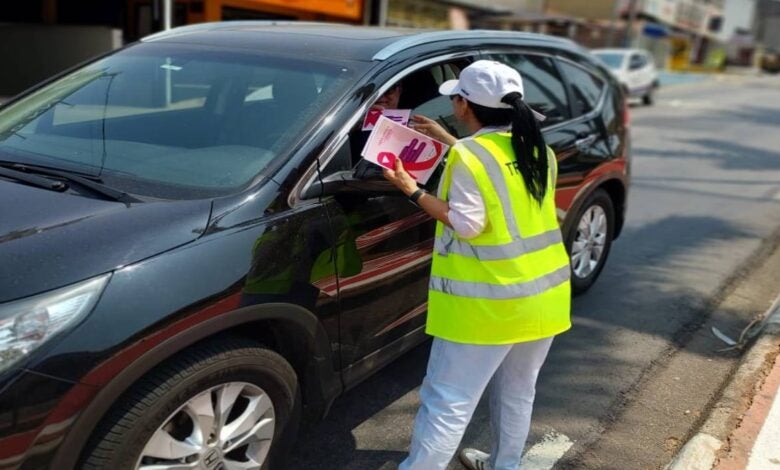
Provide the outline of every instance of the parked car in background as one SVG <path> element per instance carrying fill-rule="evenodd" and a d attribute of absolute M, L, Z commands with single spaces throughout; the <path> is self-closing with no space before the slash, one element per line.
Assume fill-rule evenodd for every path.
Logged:
<path fill-rule="evenodd" d="M 652 56 L 648 51 L 640 49 L 596 49 L 591 51 L 608 66 L 618 79 L 629 96 L 641 98 L 645 105 L 651 105 L 654 100 L 654 92 L 659 86 L 658 73 Z"/>
<path fill-rule="evenodd" d="M 387 90 L 402 82 L 401 107 L 437 120 L 462 138 L 466 131 L 454 119 L 450 100 L 437 87 L 477 59 L 492 58 L 516 67 L 524 77 L 527 103 L 547 116 L 542 132 L 558 156 L 557 200 L 563 238 L 571 254 L 574 291 L 583 293 L 597 279 L 624 224 L 629 181 L 630 143 L 628 111 L 619 83 L 598 60 L 571 41 L 539 35 L 503 32 L 410 32 L 334 25 L 231 22 L 190 26 L 155 35 L 50 80 L 0 106 L 0 468 L 138 470 L 186 468 L 279 470 L 300 425 L 322 417 L 336 397 L 423 340 L 434 222 L 376 172 L 361 171 L 359 128 L 367 109 Z"/>

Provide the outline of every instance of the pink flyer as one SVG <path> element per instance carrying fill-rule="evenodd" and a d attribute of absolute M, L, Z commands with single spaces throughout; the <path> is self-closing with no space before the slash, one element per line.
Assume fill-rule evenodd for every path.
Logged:
<path fill-rule="evenodd" d="M 365 131 L 372 130 L 376 124 L 380 116 L 384 116 L 403 125 L 407 125 L 411 114 L 411 109 L 370 109 L 367 113 L 362 126 L 362 130 Z"/>
<path fill-rule="evenodd" d="M 397 123 L 390 119 L 380 116 L 361 154 L 365 160 L 387 168 L 394 168 L 396 158 L 400 158 L 409 174 L 422 185 L 426 183 L 449 148 L 449 146 L 414 130 Z"/>

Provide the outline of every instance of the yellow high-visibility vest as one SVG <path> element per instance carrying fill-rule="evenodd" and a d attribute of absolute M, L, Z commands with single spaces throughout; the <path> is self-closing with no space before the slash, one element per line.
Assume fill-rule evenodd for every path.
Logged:
<path fill-rule="evenodd" d="M 553 151 L 548 148 L 549 169 L 547 191 L 540 206 L 527 190 L 522 177 L 517 170 L 509 132 L 485 134 L 460 141 L 451 149 L 439 189 L 439 198 L 446 200 L 451 183 L 453 165 L 460 164 L 467 168 L 477 184 L 486 208 L 486 226 L 482 233 L 468 240 L 460 238 L 452 229 L 439 222 L 436 228 L 429 296 L 426 332 L 433 336 L 459 343 L 494 345 L 530 341 L 552 336 L 569 329 L 571 325 L 570 262 L 563 243 L 556 212 L 555 195 L 557 164 Z"/>

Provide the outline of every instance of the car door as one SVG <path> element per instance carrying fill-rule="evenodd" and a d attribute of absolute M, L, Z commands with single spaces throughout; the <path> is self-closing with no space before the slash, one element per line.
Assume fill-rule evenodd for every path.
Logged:
<path fill-rule="evenodd" d="M 652 81 L 649 74 L 647 57 L 642 53 L 637 52 L 631 54 L 629 62 L 628 78 L 629 82 L 629 88 L 631 93 L 644 93 L 646 89 Z"/>
<path fill-rule="evenodd" d="M 382 177 L 380 169 L 359 159 L 360 147 L 366 140 L 353 136 L 339 146 L 337 161 L 352 161 L 353 189 L 335 194 L 334 209 L 330 215 L 335 236 L 339 241 L 338 255 L 344 257 L 337 280 L 331 288 L 338 289 L 341 304 L 339 349 L 343 366 L 343 377 L 347 385 L 357 381 L 423 338 L 434 229 L 434 221 L 418 207 Z M 454 61 L 431 65 L 403 77 L 403 90 L 399 107 L 437 120 L 457 135 L 464 131 L 455 123 L 449 98 L 438 94 L 438 86 L 445 80 L 456 77 L 471 59 L 461 59 Z M 432 191 L 437 187 L 439 171 L 428 183 L 427 188 Z M 327 167 L 322 174 L 327 178 L 332 171 Z"/>

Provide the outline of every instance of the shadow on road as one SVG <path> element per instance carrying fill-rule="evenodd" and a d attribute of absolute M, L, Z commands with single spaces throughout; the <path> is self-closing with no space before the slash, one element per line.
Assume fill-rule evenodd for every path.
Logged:
<path fill-rule="evenodd" d="M 431 342 L 427 341 L 406 354 L 367 380 L 337 399 L 325 420 L 304 431 L 294 450 L 289 469 L 293 470 L 316 469 L 320 470 L 373 469 L 395 468 L 405 456 L 405 452 L 384 450 L 356 449 L 354 432 L 360 432 L 359 427 L 371 418 L 378 429 L 373 431 L 381 440 L 384 448 L 407 448 L 412 425 L 409 418 L 416 413 L 418 403 L 416 395 L 406 403 L 400 403 L 390 409 L 390 405 L 401 399 L 420 385 L 424 376 Z"/>

